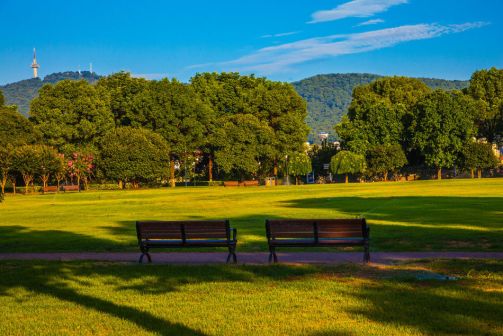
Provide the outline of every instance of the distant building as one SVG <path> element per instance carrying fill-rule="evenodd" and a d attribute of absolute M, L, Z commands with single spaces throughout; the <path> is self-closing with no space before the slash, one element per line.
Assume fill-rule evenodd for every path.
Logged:
<path fill-rule="evenodd" d="M 38 63 L 37 64 L 36 55 L 36 51 L 34 47 L 33 52 L 33 61 L 31 65 L 31 67 L 33 70 L 33 78 L 38 78 L 38 68 L 40 67 Z"/>

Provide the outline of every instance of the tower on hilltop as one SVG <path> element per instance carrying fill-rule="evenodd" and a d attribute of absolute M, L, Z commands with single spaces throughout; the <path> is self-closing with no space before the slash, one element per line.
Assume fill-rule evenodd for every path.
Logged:
<path fill-rule="evenodd" d="M 38 63 L 37 64 L 36 55 L 36 51 L 34 47 L 33 52 L 33 61 L 31 65 L 31 67 L 33 70 L 33 78 L 38 78 L 38 68 L 40 67 Z"/>

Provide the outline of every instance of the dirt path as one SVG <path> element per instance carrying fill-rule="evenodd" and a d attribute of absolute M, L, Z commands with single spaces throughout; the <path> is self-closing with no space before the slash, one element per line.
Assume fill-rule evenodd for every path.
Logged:
<path fill-rule="evenodd" d="M 128 262 L 137 262 L 140 254 L 132 252 L 123 253 L 97 252 L 77 252 L 75 253 L 0 253 L 0 260 L 33 260 L 66 261 L 84 260 L 95 261 Z M 402 261 L 421 259 L 503 259 L 503 252 L 375 252 L 370 255 L 373 264 L 391 264 Z M 362 253 L 354 252 L 341 253 L 319 252 L 284 252 L 278 254 L 279 261 L 285 263 L 310 264 L 362 263 Z M 153 263 L 160 264 L 214 264 L 225 263 L 227 254 L 219 252 L 211 253 L 203 253 L 195 252 L 182 253 L 152 252 Z M 237 253 L 239 264 L 268 264 L 268 253 L 263 252 L 255 253 Z"/>

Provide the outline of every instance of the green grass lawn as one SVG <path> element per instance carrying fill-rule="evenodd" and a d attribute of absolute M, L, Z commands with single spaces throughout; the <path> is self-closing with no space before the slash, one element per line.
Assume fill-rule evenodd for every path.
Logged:
<path fill-rule="evenodd" d="M 0 335 L 146 335 L 351 335 L 503 335 L 503 261 L 436 261 L 385 267 L 345 265 L 335 267 L 282 265 L 266 266 L 179 266 L 68 262 L 0 262 Z M 431 272 L 460 277 L 452 281 L 418 280 L 417 275 L 429 275 Z"/>
<path fill-rule="evenodd" d="M 366 216 L 371 227 L 371 250 L 376 251 L 426 251 L 430 250 L 503 251 L 503 179 L 423 181 L 403 183 L 383 183 L 318 185 L 265 188 L 228 188 L 218 187 L 184 188 L 129 191 L 109 191 L 43 195 L 13 196 L 7 195 L 0 207 L 0 252 L 59 251 L 137 251 L 134 222 L 138 220 L 213 219 L 229 218 L 232 226 L 237 227 L 239 242 L 238 251 L 262 251 L 266 249 L 264 222 L 265 218 L 324 218 Z"/>

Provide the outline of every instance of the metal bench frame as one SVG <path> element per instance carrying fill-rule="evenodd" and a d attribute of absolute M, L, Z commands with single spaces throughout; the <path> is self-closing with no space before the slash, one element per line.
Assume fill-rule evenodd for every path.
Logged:
<path fill-rule="evenodd" d="M 269 262 L 279 262 L 275 251 L 279 247 L 331 247 L 354 246 L 364 246 L 364 251 L 363 262 L 366 263 L 370 262 L 370 253 L 369 249 L 370 241 L 370 228 L 368 227 L 364 218 L 356 219 L 296 219 L 266 220 L 266 231 L 270 254 L 269 255 Z M 286 225 L 297 225 L 301 228 L 301 232 L 296 232 L 292 230 L 284 229 L 285 236 L 277 235 L 271 226 L 278 225 Z M 326 224 L 335 226 L 339 225 L 344 226 L 353 226 L 361 228 L 361 235 L 356 235 L 355 231 L 346 232 L 327 229 Z M 330 238 L 322 238 L 323 234 L 334 236 Z M 323 233 L 320 232 L 320 226 L 324 229 Z"/>
<path fill-rule="evenodd" d="M 139 263 L 142 263 L 145 255 L 149 263 L 153 261 L 148 250 L 155 248 L 179 248 L 202 247 L 227 247 L 229 252 L 227 258 L 227 264 L 232 259 L 233 263 L 237 263 L 236 249 L 237 241 L 237 230 L 230 227 L 229 220 L 225 220 L 209 221 L 136 221 L 136 228 L 139 248 L 142 254 L 139 259 Z M 186 228 L 192 224 L 221 224 L 225 231 L 225 236 L 218 237 L 220 241 L 216 242 L 209 239 L 204 239 L 205 235 L 217 236 L 220 232 L 211 231 L 211 228 L 204 233 L 200 234 L 200 237 L 195 236 L 187 239 L 187 230 L 190 236 L 192 233 Z M 161 240 L 154 244 L 149 244 L 149 240 L 146 236 L 149 230 L 143 227 L 145 223 L 154 223 L 157 225 L 165 225 L 175 229 L 179 228 L 179 237 L 177 232 L 166 234 L 165 244 L 162 243 L 163 236 L 161 232 L 156 239 Z"/>

